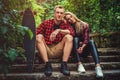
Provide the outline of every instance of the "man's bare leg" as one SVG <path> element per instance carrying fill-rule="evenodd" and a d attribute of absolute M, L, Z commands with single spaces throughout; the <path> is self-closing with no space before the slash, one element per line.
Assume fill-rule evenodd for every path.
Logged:
<path fill-rule="evenodd" d="M 43 35 L 40 34 L 36 36 L 36 39 L 37 47 L 41 56 L 41 57 L 45 63 L 45 75 L 48 76 L 52 75 L 52 68 L 51 64 L 48 60 L 48 58 L 46 46 L 45 41 Z"/>
<path fill-rule="evenodd" d="M 44 39 L 44 37 L 40 34 L 36 36 L 36 41 L 37 47 L 41 56 L 41 57 L 45 63 L 48 62 L 48 58 L 47 51 L 45 45 L 46 45 Z"/>
<path fill-rule="evenodd" d="M 63 61 L 66 62 L 67 62 L 71 53 L 73 45 L 73 37 L 70 35 L 66 35 L 64 41 L 65 45 L 64 43 L 63 56 Z"/>
<path fill-rule="evenodd" d="M 70 72 L 67 66 L 67 63 L 72 49 L 73 43 L 73 37 L 70 35 L 65 35 L 65 36 L 62 41 L 62 46 L 64 47 L 63 50 L 63 54 L 61 66 L 61 72 L 65 75 L 69 76 L 70 74 Z"/>

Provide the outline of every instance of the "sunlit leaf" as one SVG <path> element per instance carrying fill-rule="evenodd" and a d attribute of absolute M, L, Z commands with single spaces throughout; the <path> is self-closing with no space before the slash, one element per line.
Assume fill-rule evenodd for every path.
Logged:
<path fill-rule="evenodd" d="M 33 33 L 29 28 L 28 33 L 30 37 L 30 39 L 32 39 L 34 35 L 33 34 Z"/>
<path fill-rule="evenodd" d="M 16 50 L 11 48 L 8 52 L 8 56 L 11 61 L 14 61 L 18 55 L 18 52 Z"/>
<path fill-rule="evenodd" d="M 6 34 L 8 30 L 9 29 L 5 26 L 1 27 L 1 30 L 2 34 Z"/>

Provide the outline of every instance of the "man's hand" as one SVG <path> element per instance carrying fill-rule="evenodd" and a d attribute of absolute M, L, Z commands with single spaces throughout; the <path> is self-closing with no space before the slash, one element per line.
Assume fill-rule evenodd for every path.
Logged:
<path fill-rule="evenodd" d="M 57 29 L 51 33 L 50 38 L 51 41 L 54 41 L 57 35 L 60 31 L 60 29 Z"/>

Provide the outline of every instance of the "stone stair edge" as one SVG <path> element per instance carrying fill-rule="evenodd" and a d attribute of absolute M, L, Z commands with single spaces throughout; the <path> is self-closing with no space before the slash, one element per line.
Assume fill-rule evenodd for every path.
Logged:
<path fill-rule="evenodd" d="M 103 52 L 108 52 L 106 51 L 110 52 L 114 52 L 115 51 L 120 52 L 120 48 L 97 48 L 98 51 Z"/>
<path fill-rule="evenodd" d="M 5 75 L 8 76 L 30 76 L 28 75 L 35 76 L 40 76 L 40 75 L 44 76 L 44 72 L 41 72 L 37 73 L 39 72 L 35 73 L 36 72 L 31 73 L 25 72 L 27 73 L 9 73 Z M 80 74 L 76 71 L 70 71 L 71 75 L 84 75 L 93 74 L 91 75 L 95 74 L 95 71 L 93 70 L 87 70 L 86 73 L 80 73 Z M 103 70 L 103 73 L 106 74 L 116 74 L 114 73 L 120 74 L 120 69 L 118 70 Z M 53 71 L 53 73 L 52 77 L 55 76 L 53 77 L 58 77 L 58 75 L 61 76 L 59 75 L 64 75 L 59 71 Z M 4 76 L 4 74 L 0 74 L 0 76 Z"/>
<path fill-rule="evenodd" d="M 115 51 L 120 52 L 120 48 L 117 48 L 112 47 L 108 48 L 97 48 L 97 50 L 101 52 L 105 52 L 109 51 L 110 52 L 114 52 Z M 35 52 L 38 53 L 38 50 L 36 48 Z"/>
<path fill-rule="evenodd" d="M 103 64 L 120 64 L 120 62 L 100 62 L 101 66 Z M 28 64 L 26 64 L 14 64 L 11 66 L 17 66 L 15 65 L 21 66 L 19 65 L 24 66 Z M 83 65 L 90 64 L 96 64 L 93 62 L 89 62 L 87 63 L 83 63 Z M 52 66 L 56 65 L 60 65 L 60 63 L 52 63 L 51 62 Z M 77 65 L 74 63 L 66 63 L 69 65 Z M 33 64 L 36 65 L 44 65 L 44 63 L 40 63 L 42 64 Z"/>

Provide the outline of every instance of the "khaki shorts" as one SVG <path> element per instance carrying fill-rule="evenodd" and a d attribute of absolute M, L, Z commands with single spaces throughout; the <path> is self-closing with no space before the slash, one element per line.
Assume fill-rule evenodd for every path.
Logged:
<path fill-rule="evenodd" d="M 59 43 L 57 44 L 47 45 L 47 53 L 49 58 L 61 58 L 63 54 L 63 47 L 61 47 L 61 43 Z"/>

